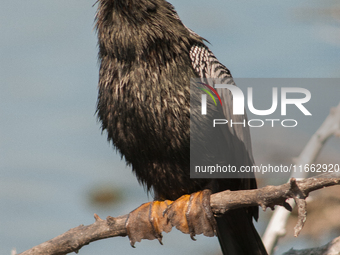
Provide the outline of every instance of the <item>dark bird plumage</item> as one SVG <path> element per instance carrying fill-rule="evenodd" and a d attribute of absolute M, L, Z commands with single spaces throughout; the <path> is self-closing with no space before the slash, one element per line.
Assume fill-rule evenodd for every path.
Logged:
<path fill-rule="evenodd" d="M 171 4 L 163 0 L 100 0 L 96 18 L 97 22 L 100 67 L 97 111 L 98 117 L 102 124 L 102 129 L 107 131 L 108 139 L 131 166 L 139 181 L 154 192 L 156 199 L 166 199 L 175 200 L 184 194 L 188 194 L 208 188 L 215 192 L 229 189 L 234 190 L 256 188 L 256 183 L 253 177 L 242 179 L 190 179 L 190 78 L 214 78 L 227 79 L 231 77 L 229 70 L 219 62 L 205 44 L 203 38 L 184 26 Z M 219 240 L 224 254 L 266 254 L 261 241 L 252 223 L 252 217 L 257 218 L 257 208 L 233 210 L 223 217 L 217 219 Z M 225 141 L 226 162 L 236 165 L 253 165 L 249 130 L 246 128 L 230 128 L 220 132 Z M 225 106 L 220 111 L 226 118 L 231 116 L 231 95 L 218 90 Z"/>

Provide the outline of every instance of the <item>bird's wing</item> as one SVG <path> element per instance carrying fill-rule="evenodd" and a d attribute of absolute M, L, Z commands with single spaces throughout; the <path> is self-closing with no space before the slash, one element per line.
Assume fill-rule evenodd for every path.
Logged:
<path fill-rule="evenodd" d="M 252 216 L 257 220 L 258 216 L 258 207 L 249 207 L 230 211 L 222 217 L 216 218 L 217 224 L 217 233 L 223 254 L 228 255 L 234 254 L 247 255 L 266 255 L 267 253 L 257 232 L 252 222 Z M 247 115 L 232 115 L 233 98 L 231 92 L 226 89 L 216 89 L 222 101 L 222 108 L 224 117 L 228 120 L 232 119 L 235 122 L 246 122 L 245 126 L 241 125 L 220 125 L 223 134 L 226 142 L 231 151 L 225 152 L 232 155 L 232 159 L 238 166 L 243 165 L 253 165 L 254 163 L 252 152 L 249 128 L 247 124 Z M 203 44 L 191 46 L 190 56 L 193 68 L 203 82 L 209 82 L 211 87 L 214 83 L 221 84 L 232 84 L 236 86 L 228 69 L 220 63 L 211 51 Z M 256 188 L 256 181 L 253 173 L 245 173 L 238 179 L 218 179 L 217 182 L 220 190 L 227 189 L 252 189 Z"/>
<path fill-rule="evenodd" d="M 221 83 L 232 84 L 236 86 L 228 69 L 224 65 L 220 63 L 211 51 L 203 44 L 199 45 L 192 45 L 190 52 L 190 56 L 192 63 L 194 69 L 200 78 L 208 80 L 213 79 Z M 247 124 L 247 115 L 233 115 L 232 110 L 233 103 L 233 99 L 232 95 L 230 91 L 226 89 L 216 89 L 223 103 L 222 107 L 224 115 L 227 120 L 233 120 L 233 122 L 243 123 L 245 120 L 245 126 L 239 124 L 231 126 L 232 125 L 227 125 L 230 133 L 238 138 L 238 140 L 242 141 L 248 153 L 249 158 L 251 162 L 248 163 L 254 164 L 249 128 Z"/>

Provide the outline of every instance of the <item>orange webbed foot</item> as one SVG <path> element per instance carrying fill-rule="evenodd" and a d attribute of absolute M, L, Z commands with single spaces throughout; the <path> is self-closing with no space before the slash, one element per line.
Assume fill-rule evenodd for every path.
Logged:
<path fill-rule="evenodd" d="M 170 232 L 172 227 L 168 219 L 164 216 L 163 212 L 168 208 L 172 201 L 167 200 L 165 201 L 156 201 L 143 204 L 139 207 L 130 213 L 127 219 L 126 224 L 127 232 L 130 242 L 131 246 L 134 247 L 135 242 L 139 242 L 143 239 L 151 240 L 156 239 L 162 244 L 162 233 L 163 231 L 167 233 Z"/>
<path fill-rule="evenodd" d="M 165 210 L 164 214 L 166 214 L 171 224 L 184 233 L 189 234 L 192 239 L 195 240 L 194 236 L 200 234 L 210 237 L 216 235 L 216 221 L 210 207 L 210 200 L 211 190 L 204 190 L 188 195 L 184 195 L 175 201 Z"/>

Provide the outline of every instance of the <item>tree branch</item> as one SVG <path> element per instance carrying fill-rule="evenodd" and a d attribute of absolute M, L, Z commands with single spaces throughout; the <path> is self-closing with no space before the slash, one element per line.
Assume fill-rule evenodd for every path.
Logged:
<path fill-rule="evenodd" d="M 296 250 L 292 249 L 287 252 L 281 255 L 332 255 L 339 254 L 340 248 L 340 237 L 337 237 L 330 242 L 325 245 L 319 247 L 308 249 L 300 250 Z"/>
<path fill-rule="evenodd" d="M 102 239 L 118 236 L 127 236 L 125 225 L 126 220 L 128 215 L 119 216 L 114 218 L 109 216 L 106 220 L 100 219 L 98 215 L 95 214 L 95 223 L 86 226 L 82 225 L 71 229 L 64 233 L 52 239 L 34 247 L 20 254 L 23 255 L 62 255 L 74 252 L 78 253 L 79 249 L 88 244 L 95 241 Z"/>
<path fill-rule="evenodd" d="M 299 156 L 293 160 L 296 165 L 309 165 L 313 163 L 316 159 L 327 140 L 332 136 L 340 136 L 340 102 L 338 106 L 331 109 L 330 113 L 320 127 L 316 132 L 311 138 Z M 262 239 L 265 246 L 269 254 L 271 254 L 277 242 L 279 237 L 284 236 L 286 232 L 285 226 L 289 216 L 290 212 L 282 208 L 278 208 L 274 213 L 270 221 L 264 234 Z M 292 173 L 291 177 L 294 177 L 300 180 L 307 177 L 308 173 L 309 172 L 303 171 L 299 173 Z M 289 199 L 286 203 L 289 203 L 293 209 L 294 205 Z"/>
<path fill-rule="evenodd" d="M 264 210 L 268 207 L 273 209 L 275 205 L 281 205 L 290 210 L 290 206 L 284 201 L 289 198 L 294 198 L 297 202 L 301 204 L 301 209 L 299 212 L 300 217 L 297 225 L 296 234 L 300 231 L 306 218 L 305 211 L 305 203 L 301 203 L 307 197 L 310 192 L 324 187 L 336 185 L 340 184 L 340 173 L 329 173 L 299 181 L 297 181 L 293 178 L 287 183 L 277 186 L 269 186 L 259 189 L 254 190 L 232 191 L 225 191 L 211 195 L 210 203 L 212 210 L 215 215 L 219 215 L 225 213 L 226 211 L 242 207 L 255 206 L 261 206 Z M 81 247 L 97 240 L 118 236 L 126 236 L 127 232 L 125 224 L 128 214 L 122 216 L 114 217 L 108 216 L 106 220 L 101 219 L 95 214 L 96 223 L 86 226 L 81 225 L 75 228 L 71 229 L 63 234 L 19 254 L 22 255 L 61 255 L 73 252 L 78 252 Z M 163 215 L 158 216 L 163 218 Z"/>

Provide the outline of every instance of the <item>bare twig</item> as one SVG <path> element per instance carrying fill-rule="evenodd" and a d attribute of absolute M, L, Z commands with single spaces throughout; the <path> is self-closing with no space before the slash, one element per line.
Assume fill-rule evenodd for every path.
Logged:
<path fill-rule="evenodd" d="M 23 255 L 61 255 L 79 251 L 79 249 L 91 242 L 102 239 L 118 236 L 125 236 L 127 235 L 125 226 L 125 222 L 128 216 L 128 215 L 119 216 L 114 218 L 109 216 L 106 220 L 100 219 L 98 215 L 95 214 L 96 221 L 92 224 L 87 226 L 81 225 L 77 227 L 73 228 L 69 230 L 63 234 L 56 237 L 48 241 L 34 247 L 20 254 Z"/>
<path fill-rule="evenodd" d="M 300 250 L 296 250 L 292 249 L 282 255 L 333 255 L 340 254 L 340 237 L 337 237 L 330 242 L 323 246 L 309 249 Z"/>
<path fill-rule="evenodd" d="M 338 136 L 340 135 L 340 104 L 336 107 L 331 109 L 330 113 L 321 126 L 311 138 L 303 150 L 298 158 L 294 159 L 294 163 L 297 165 L 302 165 L 311 164 L 315 161 L 326 141 L 333 135 Z M 271 254 L 277 242 L 279 237 L 283 236 L 287 233 L 285 228 L 290 212 L 282 208 L 278 208 L 274 213 L 263 236 L 263 242 L 269 254 Z M 292 173 L 292 177 L 299 179 L 306 178 L 308 173 L 304 171 L 298 173 Z M 293 199 L 287 201 L 293 209 L 294 206 Z"/>
<path fill-rule="evenodd" d="M 277 186 L 268 186 L 260 189 L 239 191 L 225 191 L 211 195 L 210 203 L 213 213 L 216 215 L 222 214 L 229 210 L 244 207 L 259 205 L 265 210 L 267 207 L 274 208 L 275 205 L 282 205 L 289 208 L 285 202 L 287 198 L 291 198 L 304 200 L 310 192 L 324 187 L 336 185 L 340 183 L 340 173 L 334 173 L 332 174 L 323 174 L 316 177 L 307 179 L 300 181 L 293 179 L 288 183 Z M 99 216 L 95 214 L 96 223 L 86 226 L 81 225 L 75 228 L 71 229 L 63 234 L 22 253 L 19 255 L 60 255 L 78 251 L 83 246 L 97 240 L 118 236 L 126 236 L 127 232 L 125 223 L 129 214 L 113 218 L 109 216 L 106 220 L 102 220 Z M 302 226 L 305 219 L 304 212 L 305 208 L 302 206 L 301 220 L 299 217 L 299 227 Z M 158 216 L 163 217 L 163 215 Z"/>

